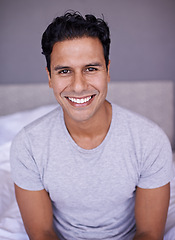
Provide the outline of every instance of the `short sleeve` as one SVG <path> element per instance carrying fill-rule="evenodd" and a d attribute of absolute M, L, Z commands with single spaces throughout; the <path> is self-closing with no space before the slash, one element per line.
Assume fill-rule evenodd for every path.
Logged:
<path fill-rule="evenodd" d="M 41 177 L 31 149 L 30 142 L 27 136 L 24 128 L 15 138 L 12 143 L 10 154 L 10 159 L 12 175 L 13 180 L 17 186 L 27 190 L 35 191 L 44 189 L 41 179 Z"/>
<path fill-rule="evenodd" d="M 170 143 L 167 137 L 162 130 L 158 128 L 148 137 L 142 154 L 142 162 L 140 166 L 140 176 L 138 184 L 138 187 L 148 189 L 161 187 L 161 186 L 165 185 L 170 182 L 173 177 L 173 170 L 172 151 Z"/>

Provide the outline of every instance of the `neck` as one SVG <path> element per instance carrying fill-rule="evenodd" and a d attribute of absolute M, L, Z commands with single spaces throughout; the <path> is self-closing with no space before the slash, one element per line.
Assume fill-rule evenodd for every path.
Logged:
<path fill-rule="evenodd" d="M 106 101 L 105 102 L 101 107 L 93 118 L 90 119 L 86 121 L 80 122 L 70 120 L 66 115 L 64 115 L 65 119 L 65 123 L 70 135 L 77 144 L 81 147 L 85 149 L 92 149 L 96 147 L 101 144 L 101 143 L 104 139 L 109 129 L 111 123 L 112 115 L 112 108 L 110 103 Z"/>

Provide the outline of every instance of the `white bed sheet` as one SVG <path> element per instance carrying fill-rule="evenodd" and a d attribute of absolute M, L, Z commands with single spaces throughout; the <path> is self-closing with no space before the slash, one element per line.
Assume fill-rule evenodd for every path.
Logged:
<path fill-rule="evenodd" d="M 57 105 L 48 105 L 28 111 L 18 113 L 6 116 L 0 117 L 0 240 L 29 240 L 24 228 L 18 207 L 15 198 L 13 182 L 11 178 L 10 169 L 9 157 L 11 142 L 13 138 L 20 129 L 27 124 L 37 118 L 54 109 Z M 171 196 L 169 210 L 168 215 L 165 232 L 164 240 L 175 240 L 175 177 L 171 183 Z"/>
<path fill-rule="evenodd" d="M 57 105 L 48 105 L 31 110 L 0 117 L 0 240 L 29 240 L 24 228 L 20 213 L 16 202 L 13 182 L 11 178 L 9 157 L 10 151 L 11 142 L 14 137 L 22 128 L 24 126 L 55 108 Z"/>

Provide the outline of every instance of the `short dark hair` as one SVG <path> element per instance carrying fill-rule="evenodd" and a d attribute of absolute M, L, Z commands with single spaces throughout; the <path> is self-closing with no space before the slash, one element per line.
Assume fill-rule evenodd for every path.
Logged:
<path fill-rule="evenodd" d="M 85 17 L 84 17 L 78 12 L 70 11 L 68 12 L 67 12 L 62 16 L 55 18 L 53 21 L 47 28 L 43 34 L 41 44 L 42 42 L 42 54 L 44 54 L 46 58 L 47 66 L 49 73 L 50 71 L 50 56 L 52 52 L 53 47 L 56 42 L 61 42 L 61 41 L 84 37 L 84 36 L 98 38 L 102 44 L 104 52 L 104 56 L 106 64 L 106 67 L 108 67 L 109 60 L 110 40 L 110 33 L 109 28 L 107 24 L 103 19 L 99 18 L 97 18 L 93 15 L 85 15 Z"/>

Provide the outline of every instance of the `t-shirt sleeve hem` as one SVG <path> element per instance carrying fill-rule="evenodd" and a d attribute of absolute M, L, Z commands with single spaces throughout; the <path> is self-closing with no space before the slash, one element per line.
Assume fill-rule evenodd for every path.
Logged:
<path fill-rule="evenodd" d="M 151 183 L 145 184 L 138 184 L 137 187 L 144 189 L 153 189 L 165 186 L 166 184 L 170 183 L 173 178 L 173 175 L 172 177 L 168 179 L 165 181 L 159 182 L 159 184 L 155 183 L 156 184 L 149 184 Z"/>
<path fill-rule="evenodd" d="M 25 190 L 34 191 L 39 191 L 44 190 L 44 187 L 42 185 L 38 186 L 31 185 L 19 183 L 17 180 L 13 180 L 15 185 L 16 185 L 21 188 Z"/>

